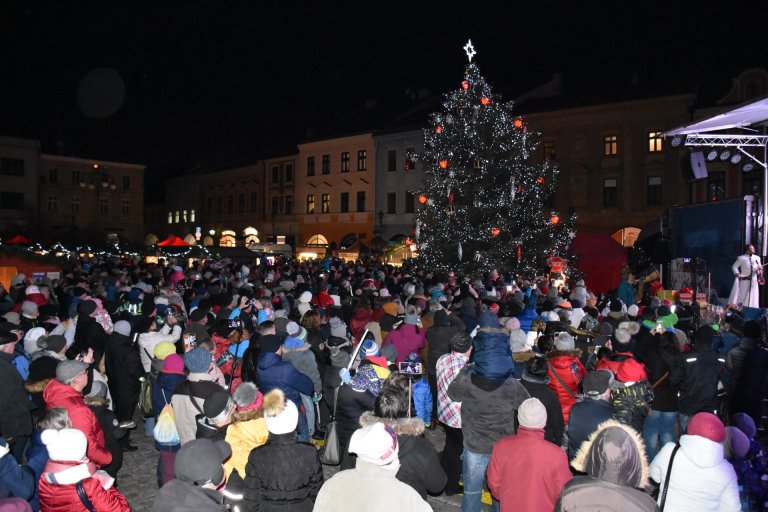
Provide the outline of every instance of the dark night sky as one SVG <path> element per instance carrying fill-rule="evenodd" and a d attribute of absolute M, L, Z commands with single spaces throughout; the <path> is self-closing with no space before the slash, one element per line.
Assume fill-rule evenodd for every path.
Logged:
<path fill-rule="evenodd" d="M 627 81 L 634 71 L 645 81 L 673 81 L 691 74 L 715 70 L 730 78 L 736 71 L 753 66 L 768 67 L 768 46 L 762 25 L 766 18 L 765 2 L 743 2 L 750 10 L 688 2 L 569 2 L 560 6 L 552 2 L 267 2 L 185 1 L 124 2 L 112 1 L 1 2 L 0 9 L 0 134 L 42 139 L 45 151 L 54 152 L 60 139 L 68 154 L 146 163 L 157 177 L 207 159 L 289 146 L 348 112 L 358 110 L 367 100 L 398 101 L 408 91 L 428 87 L 442 93 L 458 85 L 466 60 L 461 48 L 469 37 L 478 51 L 477 62 L 484 73 L 508 99 L 548 80 L 553 72 L 563 72 L 567 90 L 587 90 Z M 89 71 L 110 67 L 121 75 L 126 92 L 118 110 L 107 118 L 90 119 L 78 105 L 78 86 Z M 104 98 L 93 92 L 85 95 L 86 102 L 104 105 L 112 101 L 109 90 Z"/>

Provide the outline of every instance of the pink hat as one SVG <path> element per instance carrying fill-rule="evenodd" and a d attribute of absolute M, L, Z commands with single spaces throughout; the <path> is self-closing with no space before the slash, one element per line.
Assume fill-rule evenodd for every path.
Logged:
<path fill-rule="evenodd" d="M 175 284 L 184 280 L 185 278 L 183 271 L 174 271 L 169 278 L 169 281 L 173 284 Z"/>
<path fill-rule="evenodd" d="M 511 331 L 520 329 L 521 327 L 519 319 L 515 317 L 510 317 L 505 323 L 505 327 L 506 329 Z"/>
<path fill-rule="evenodd" d="M 163 360 L 163 364 L 162 371 L 166 373 L 184 374 L 184 362 L 181 356 L 175 353 L 169 355 Z"/>
<path fill-rule="evenodd" d="M 690 421 L 687 428 L 687 434 L 700 436 L 717 443 L 723 442 L 726 438 L 726 432 L 725 427 L 720 419 L 712 413 L 701 412 L 694 415 Z"/>

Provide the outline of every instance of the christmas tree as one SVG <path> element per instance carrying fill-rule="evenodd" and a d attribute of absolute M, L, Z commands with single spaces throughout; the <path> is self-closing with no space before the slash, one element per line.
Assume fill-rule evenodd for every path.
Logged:
<path fill-rule="evenodd" d="M 530 277 L 547 268 L 547 258 L 558 255 L 563 256 L 574 234 L 575 215 L 565 219 L 545 206 L 554 189 L 558 169 L 546 159 L 534 158 L 539 138 L 520 116 L 513 114 L 513 102 L 502 102 L 501 96 L 494 94 L 472 59 L 475 53 L 470 40 L 464 48 L 470 60 L 459 89 L 445 95 L 444 110 L 430 115 L 431 125 L 424 129 L 425 151 L 415 156 L 425 164 L 425 177 L 421 188 L 414 192 L 420 204 L 416 217 L 415 238 L 419 253 L 417 263 L 433 269 L 462 271 L 466 274 L 493 269 Z"/>

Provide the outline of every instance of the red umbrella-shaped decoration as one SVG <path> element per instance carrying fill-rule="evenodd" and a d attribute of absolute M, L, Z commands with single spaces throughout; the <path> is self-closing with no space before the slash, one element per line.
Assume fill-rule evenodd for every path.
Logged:
<path fill-rule="evenodd" d="M 170 235 L 169 237 L 162 241 L 157 243 L 157 246 L 164 247 L 190 247 L 190 245 L 182 239 L 174 235 Z"/>
<path fill-rule="evenodd" d="M 22 235 L 17 235 L 10 238 L 5 242 L 6 244 L 17 245 L 29 245 L 32 243 L 29 239 Z"/>

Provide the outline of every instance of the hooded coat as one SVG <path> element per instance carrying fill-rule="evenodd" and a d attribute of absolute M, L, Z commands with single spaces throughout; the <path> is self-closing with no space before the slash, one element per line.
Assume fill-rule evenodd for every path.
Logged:
<path fill-rule="evenodd" d="M 145 374 L 138 352 L 131 342 L 130 338 L 114 331 L 109 339 L 105 349 L 105 360 L 106 372 L 117 419 L 121 421 L 128 421 L 132 420 L 138 400 L 141 384 L 139 379 Z"/>
<path fill-rule="evenodd" d="M 644 446 L 639 434 L 630 427 L 612 420 L 600 424 L 597 429 L 582 445 L 571 464 L 577 470 L 588 474 L 576 477 L 566 484 L 555 506 L 555 512 L 583 511 L 591 510 L 609 512 L 640 512 L 659 511 L 658 506 L 651 496 L 640 490 L 648 485 L 649 470 Z M 667 510 L 678 510 L 670 506 Z"/>
<path fill-rule="evenodd" d="M 101 481 L 92 477 L 92 473 L 87 464 L 83 463 L 60 463 L 49 460 L 39 483 L 40 509 L 47 512 L 87 512 L 87 509 L 79 497 L 76 485 L 81 483 L 85 493 L 92 505 L 95 512 L 130 512 L 130 507 L 125 497 L 114 487 L 107 489 L 103 488 Z"/>
<path fill-rule="evenodd" d="M 426 329 L 410 324 L 403 323 L 400 327 L 390 332 L 382 345 L 392 344 L 397 350 L 397 363 L 403 362 L 410 353 L 418 353 L 426 345 Z"/>
<path fill-rule="evenodd" d="M 360 418 L 360 426 L 365 427 L 378 423 L 382 423 L 391 427 L 398 439 L 400 467 L 397 473 L 397 479 L 415 489 L 423 499 L 427 500 L 427 493 L 438 494 L 445 488 L 447 477 L 440 463 L 436 450 L 430 441 L 424 437 L 424 422 L 419 418 L 402 418 L 394 419 L 377 417 L 371 412 L 364 412 Z"/>
<path fill-rule="evenodd" d="M 697 435 L 683 435 L 680 439 L 680 448 L 677 452 L 673 463 L 665 506 L 665 510 L 680 512 L 692 511 L 701 512 L 736 512 L 741 510 L 737 476 L 731 464 L 725 459 L 723 445 Z M 665 480 L 674 443 L 667 443 L 652 461 L 650 468 L 650 477 L 662 485 Z"/>

